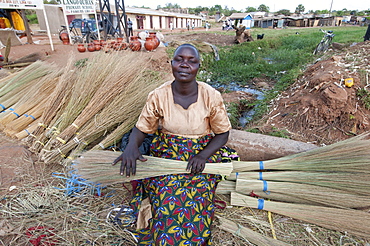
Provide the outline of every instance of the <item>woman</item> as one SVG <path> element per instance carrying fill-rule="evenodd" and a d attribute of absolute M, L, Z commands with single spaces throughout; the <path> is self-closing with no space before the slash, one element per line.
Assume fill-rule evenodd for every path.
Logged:
<path fill-rule="evenodd" d="M 152 205 L 152 211 L 153 217 L 150 221 L 148 227 L 138 232 L 138 245 L 211 245 L 210 229 L 214 212 L 214 193 L 218 183 L 221 179 L 220 175 L 202 174 L 206 162 L 222 162 L 225 157 L 220 148 L 226 144 L 231 127 L 223 101 L 220 93 L 209 85 L 196 81 L 196 76 L 200 66 L 200 56 L 198 50 L 190 44 L 183 44 L 177 48 L 171 62 L 174 81 L 167 82 L 150 93 L 136 125 L 131 134 L 125 150 L 113 163 L 113 165 L 121 160 L 120 174 L 128 176 L 136 174 L 136 160 L 146 161 L 138 149 L 147 134 L 156 133 L 151 145 L 151 156 L 188 161 L 187 169 L 190 173 L 163 176 L 139 180 L 131 204 L 133 208 L 139 209 L 143 198 L 148 197 Z"/>

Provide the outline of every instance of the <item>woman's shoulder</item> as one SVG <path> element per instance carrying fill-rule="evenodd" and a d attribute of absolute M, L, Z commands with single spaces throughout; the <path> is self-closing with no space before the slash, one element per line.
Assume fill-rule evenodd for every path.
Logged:
<path fill-rule="evenodd" d="M 213 87 L 210 85 L 204 82 L 197 81 L 198 84 L 200 89 L 205 93 L 212 94 L 217 94 L 221 95 L 221 93 Z"/>
<path fill-rule="evenodd" d="M 150 93 L 153 94 L 160 94 L 168 92 L 170 89 L 171 91 L 171 83 L 174 81 L 166 81 L 166 82 L 162 84 L 156 88 Z"/>

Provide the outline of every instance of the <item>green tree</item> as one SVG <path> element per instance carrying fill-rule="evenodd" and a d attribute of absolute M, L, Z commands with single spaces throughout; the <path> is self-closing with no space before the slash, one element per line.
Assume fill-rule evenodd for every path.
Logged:
<path fill-rule="evenodd" d="M 245 10 L 246 10 L 247 14 L 249 12 L 257 12 L 257 9 L 253 7 L 248 6 Z"/>
<path fill-rule="evenodd" d="M 264 4 L 261 4 L 258 8 L 257 10 L 261 12 L 269 12 L 269 7 Z"/>
<path fill-rule="evenodd" d="M 304 12 L 305 11 L 305 7 L 301 4 L 300 4 L 296 7 L 295 12 L 295 13 L 299 14 Z"/>
<path fill-rule="evenodd" d="M 276 12 L 276 13 L 280 15 L 290 16 L 291 15 L 290 10 L 286 9 L 282 9 Z"/>

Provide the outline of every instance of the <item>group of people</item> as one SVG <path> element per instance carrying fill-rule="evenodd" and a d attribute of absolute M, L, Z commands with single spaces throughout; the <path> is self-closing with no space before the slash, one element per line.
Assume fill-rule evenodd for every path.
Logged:
<path fill-rule="evenodd" d="M 182 44 L 175 51 L 171 63 L 174 80 L 166 82 L 149 94 L 146 103 L 130 136 L 124 151 L 112 164 L 120 163 L 120 174 L 127 176 L 135 175 L 137 162 L 144 166 L 146 161 L 139 149 L 148 134 L 153 136 L 150 146 L 150 156 L 178 160 L 187 161 L 187 167 L 181 173 L 148 178 L 133 182 L 134 194 L 130 204 L 136 216 L 140 209 L 142 200 L 148 197 L 151 204 L 152 217 L 147 228 L 132 231 L 137 240 L 137 245 L 211 245 L 211 227 L 214 215 L 214 207 L 215 190 L 222 177 L 219 175 L 202 173 L 207 162 L 226 162 L 239 157 L 230 154 L 231 150 L 226 147 L 231 126 L 221 94 L 216 89 L 205 83 L 195 80 L 201 64 L 199 51 L 191 44 Z"/>

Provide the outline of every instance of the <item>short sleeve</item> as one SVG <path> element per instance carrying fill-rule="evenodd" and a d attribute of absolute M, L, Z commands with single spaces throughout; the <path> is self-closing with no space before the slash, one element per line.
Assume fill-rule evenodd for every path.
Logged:
<path fill-rule="evenodd" d="M 148 134 L 152 134 L 158 129 L 159 123 L 159 119 L 161 118 L 160 111 L 158 105 L 159 105 L 158 96 L 153 92 L 151 92 L 148 96 L 145 106 L 143 108 L 136 124 L 136 127 L 141 131 Z"/>
<path fill-rule="evenodd" d="M 210 115 L 210 123 L 211 129 L 215 134 L 219 134 L 224 133 L 228 131 L 232 128 L 227 113 L 226 108 L 224 104 L 223 99 L 221 95 L 218 91 L 215 91 L 215 93 L 213 97 L 212 96 L 213 103 Z"/>

